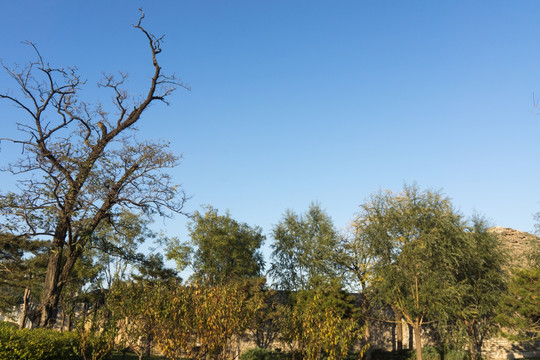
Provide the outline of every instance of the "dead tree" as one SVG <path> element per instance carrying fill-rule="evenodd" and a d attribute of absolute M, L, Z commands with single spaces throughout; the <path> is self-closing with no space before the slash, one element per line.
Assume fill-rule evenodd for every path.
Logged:
<path fill-rule="evenodd" d="M 116 216 L 122 209 L 166 216 L 181 212 L 186 198 L 180 187 L 173 184 L 165 169 L 178 165 L 179 157 L 168 151 L 167 143 L 139 142 L 128 136 L 149 106 L 157 101 L 167 103 L 168 96 L 178 87 L 189 88 L 174 76 L 165 76 L 158 62 L 163 37 L 155 37 L 142 26 L 143 11 L 135 27 L 147 39 L 154 71 L 147 92 L 139 101 L 122 88 L 127 75 L 121 73 L 117 76 L 107 75 L 98 86 L 112 92 L 115 111 L 107 112 L 102 105 L 93 106 L 80 100 L 78 96 L 84 83 L 76 68 L 52 67 L 45 62 L 34 44 L 28 43 L 35 51 L 37 59 L 23 68 L 3 66 L 18 86 L 16 91 L 0 94 L 0 98 L 12 103 L 26 114 L 25 120 L 17 124 L 22 137 L 0 139 L 23 146 L 22 156 L 3 170 L 17 175 L 19 191 L 0 194 L 0 215 L 5 219 L 0 226 L 0 232 L 50 240 L 50 249 L 40 308 L 40 327 L 51 327 L 55 323 L 60 294 L 77 260 L 92 241 L 93 231 L 105 221 L 114 226 Z"/>

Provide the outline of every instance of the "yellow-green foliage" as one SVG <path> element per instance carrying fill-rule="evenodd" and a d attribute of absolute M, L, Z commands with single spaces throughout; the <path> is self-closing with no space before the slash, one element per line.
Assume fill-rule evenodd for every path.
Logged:
<path fill-rule="evenodd" d="M 315 293 L 314 297 L 306 304 L 305 308 L 296 307 L 292 314 L 299 320 L 302 331 L 295 340 L 299 342 L 304 342 L 305 359 L 310 360 L 314 360 L 319 359 L 322 354 L 326 354 L 328 360 L 342 359 L 346 357 L 349 350 L 357 339 L 359 338 L 361 333 L 357 323 L 354 319 L 343 317 L 335 306 L 322 306 L 322 301 L 320 293 Z"/>
<path fill-rule="evenodd" d="M 359 326 L 358 322 L 354 315 L 354 309 L 350 308 L 347 301 L 339 298 L 339 292 L 333 291 L 328 292 L 321 288 L 300 293 L 289 309 L 284 310 L 283 315 L 285 319 L 281 330 L 282 340 L 289 345 L 291 350 L 301 352 L 303 360 L 317 360 L 321 358 L 332 360 L 346 359 L 348 354 L 363 336 L 363 328 Z M 356 358 L 361 357 L 365 349 L 362 349 Z"/>
<path fill-rule="evenodd" d="M 68 332 L 61 333 L 52 330 L 42 329 L 26 329 L 20 330 L 10 324 L 6 323 L 0 322 L 0 359 L 5 360 L 55 360 L 59 359 L 66 360 L 79 360 L 79 339 L 76 333 Z"/>
<path fill-rule="evenodd" d="M 154 312 L 156 339 L 159 346 L 167 357 L 176 358 L 183 353 L 192 358 L 202 358 L 208 356 L 216 360 L 222 356 L 228 342 L 233 336 L 242 334 L 249 325 L 257 310 L 262 307 L 262 298 L 260 298 L 258 288 L 261 284 L 246 281 L 230 283 L 226 285 L 208 286 L 197 284 L 182 286 L 171 289 L 157 288 L 153 298 L 156 303 L 152 308 Z"/>

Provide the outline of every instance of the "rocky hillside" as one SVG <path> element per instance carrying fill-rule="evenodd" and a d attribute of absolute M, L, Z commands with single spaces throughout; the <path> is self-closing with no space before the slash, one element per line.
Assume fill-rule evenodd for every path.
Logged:
<path fill-rule="evenodd" d="M 510 256 L 509 263 L 510 261 L 510 267 L 526 267 L 530 265 L 529 255 L 532 248 L 540 242 L 540 238 L 532 234 L 519 231 L 511 228 L 493 227 L 488 230 L 489 231 L 496 234 L 500 237 L 504 247 L 508 252 Z"/>

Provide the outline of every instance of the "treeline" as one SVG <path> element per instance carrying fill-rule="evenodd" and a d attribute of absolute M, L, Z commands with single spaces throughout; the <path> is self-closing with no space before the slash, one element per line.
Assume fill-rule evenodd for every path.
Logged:
<path fill-rule="evenodd" d="M 114 349 L 130 349 L 141 357 L 157 346 L 168 358 L 232 358 L 240 353 L 240 345 L 251 339 L 261 350 L 260 356 L 270 356 L 272 347 L 280 346 L 281 354 L 306 359 L 343 359 L 349 356 L 369 356 L 373 322 L 406 323 L 413 329 L 416 358 L 421 360 L 423 344 L 435 344 L 440 354 L 461 353 L 466 349 L 471 359 L 481 358 L 483 341 L 502 332 L 513 340 L 534 340 L 538 335 L 540 281 L 539 244 L 533 245 L 521 269 L 511 269 L 507 261 L 512 254 L 506 253 L 499 237 L 488 230 L 486 222 L 477 216 L 467 220 L 454 209 L 449 199 L 439 192 L 406 185 L 400 193 L 378 192 L 369 197 L 345 233 L 338 231 L 327 213 L 316 203 L 301 215 L 288 210 L 271 231 L 273 249 L 267 274 L 260 249 L 265 239 L 261 228 L 235 221 L 229 213 L 221 214 L 210 206 L 194 214 L 189 225 L 189 240 L 184 242 L 174 238 L 159 238 L 168 258 L 176 261 L 179 270 L 190 268 L 193 273 L 189 280 L 181 280 L 175 271 L 167 268 L 160 255 L 144 256 L 136 252 L 141 242 L 152 234 L 140 217 L 127 213 L 123 215 L 123 228 L 102 227 L 96 233 L 95 244 L 109 244 L 89 251 L 79 264 L 62 298 L 62 329 L 71 329 L 72 322 L 81 340 L 81 354 L 93 353 L 92 358 L 103 358 Z M 31 242 L 33 257 L 20 248 L 15 251 L 4 242 L 2 264 L 6 267 L 11 260 L 12 275 L 23 274 L 30 266 L 39 277 L 40 245 Z M 32 310 L 32 297 L 39 293 L 39 283 L 23 276 L 26 282 L 7 277 L 2 283 L 2 299 L 8 305 L 23 298 Z M 422 329 L 428 324 L 433 333 L 424 340 Z M 397 338 L 397 350 L 401 350 L 402 339 Z"/>
<path fill-rule="evenodd" d="M 515 272 L 507 268 L 500 240 L 488 232 L 484 221 L 479 218 L 465 219 L 441 193 L 406 186 L 401 193 L 379 192 L 368 198 L 345 234 L 337 231 L 329 216 L 315 203 L 303 215 L 288 211 L 271 231 L 273 253 L 267 271 L 260 250 L 265 238 L 260 228 L 240 222 L 209 207 L 191 215 L 189 242 L 166 238 L 147 229 L 152 218 L 183 214 L 186 196 L 181 186 L 174 183 L 168 171 L 179 164 L 180 158 L 169 150 L 168 142 L 139 140 L 134 136 L 137 126 L 154 103 L 167 103 L 175 89 L 190 87 L 174 76 L 165 74 L 160 64 L 164 37 L 151 34 L 143 25 L 144 12 L 133 26 L 147 46 L 149 84 L 143 96 L 131 95 L 125 87 L 127 74 L 105 75 L 98 85 L 113 102 L 92 104 L 83 100 L 85 81 L 75 67 L 54 66 L 45 61 L 34 44 L 28 43 L 36 57 L 25 65 L 2 65 L 14 88 L 0 92 L 0 99 L 22 111 L 15 136 L 1 140 L 22 147 L 19 158 L 1 167 L 15 179 L 14 191 L 0 191 L 0 309 L 7 314 L 22 303 L 19 327 L 59 328 L 79 332 L 76 337 L 65 336 L 78 345 L 58 346 L 52 332 L 18 330 L 2 325 L 0 345 L 4 358 L 48 358 L 47 348 L 77 349 L 75 356 L 96 360 L 107 357 L 113 347 L 127 347 L 139 353 L 156 343 L 169 357 L 226 358 L 237 338 L 251 331 L 262 349 L 277 339 L 287 346 L 287 356 L 309 359 L 340 359 L 353 349 L 357 358 L 372 341 L 369 320 L 405 322 L 414 328 L 417 360 L 422 359 L 422 328 L 426 323 L 436 330 L 440 351 L 468 348 L 472 359 L 480 356 L 483 340 L 503 327 L 518 339 L 537 338 L 539 331 L 539 291 L 538 248 L 531 252 L 530 264 Z M 177 262 L 178 269 L 193 269 L 193 277 L 181 282 L 176 271 L 166 267 L 160 253 L 141 254 L 140 245 L 149 239 L 165 245 L 165 256 Z M 277 290 L 292 295 L 283 302 L 273 302 Z M 33 343 L 28 336 L 35 333 L 37 348 L 12 345 Z M 349 299 L 349 293 L 361 293 L 361 301 Z M 278 356 L 254 351 L 252 356 Z"/>

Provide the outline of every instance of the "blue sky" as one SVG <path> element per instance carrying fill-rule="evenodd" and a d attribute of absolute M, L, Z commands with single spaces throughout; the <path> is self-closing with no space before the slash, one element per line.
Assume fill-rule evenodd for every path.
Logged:
<path fill-rule="evenodd" d="M 0 56 L 6 64 L 26 62 L 33 54 L 21 41 L 32 40 L 52 65 L 76 65 L 88 81 L 85 97 L 106 102 L 110 97 L 94 87 L 102 72 L 128 71 L 133 94 L 143 93 L 152 69 L 145 39 L 129 25 L 137 21 L 139 6 L 145 8 L 145 25 L 153 33 L 167 35 L 160 60 L 165 72 L 175 73 L 193 86 L 191 92 L 179 90 L 170 98 L 171 106 L 155 105 L 140 121 L 140 137 L 171 140 L 172 149 L 184 157 L 182 165 L 171 172 L 192 197 L 185 210 L 196 211 L 201 204 L 210 204 L 241 221 L 262 227 L 267 234 L 287 208 L 303 213 L 312 201 L 319 201 L 340 228 L 345 228 L 368 195 L 383 188 L 399 191 L 405 183 L 417 182 L 421 188 L 442 189 L 462 213 L 469 216 L 475 211 L 486 216 L 495 225 L 533 231 L 533 214 L 540 211 L 540 174 L 539 159 L 540 110 L 534 108 L 534 93 L 540 98 L 540 48 L 536 42 L 540 33 L 540 2 L 536 1 L 229 1 L 4 1 L 0 3 Z M 0 103 L 2 134 L 13 134 L 15 121 L 23 115 L 6 103 Z M 166 233 L 186 238 L 185 218 L 157 222 Z M 8 161 L 17 152 L 2 143 L 1 163 Z M 0 189 L 9 189 L 13 180 L 6 174 L 0 174 Z M 14 88 L 1 73 L 1 89 Z"/>

